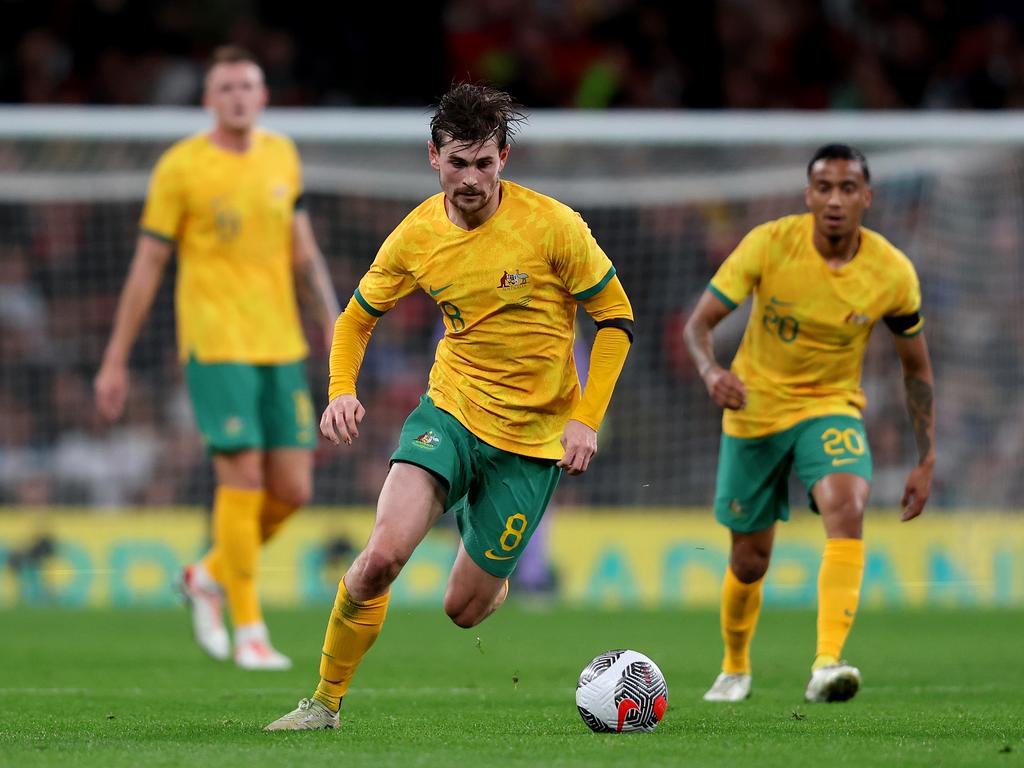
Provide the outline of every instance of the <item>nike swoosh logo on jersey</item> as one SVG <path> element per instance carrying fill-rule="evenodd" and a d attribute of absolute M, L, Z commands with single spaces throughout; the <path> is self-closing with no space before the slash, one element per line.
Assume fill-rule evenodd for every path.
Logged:
<path fill-rule="evenodd" d="M 781 301 L 774 296 L 773 295 L 770 299 L 770 303 L 774 305 L 783 306 L 791 306 L 796 303 L 794 302 Z"/>
<path fill-rule="evenodd" d="M 494 553 L 492 549 L 488 549 L 484 554 L 485 557 L 489 559 L 500 561 L 511 559 L 514 557 L 513 555 L 505 556 L 498 555 Z"/>
<path fill-rule="evenodd" d="M 856 458 L 836 458 L 832 460 L 832 466 L 840 466 L 849 464 L 857 462 L 859 460 Z"/>
<path fill-rule="evenodd" d="M 431 285 L 428 289 L 428 291 L 431 296 L 436 296 L 445 290 L 453 285 L 453 282 L 443 286 L 437 289 L 433 289 Z"/>

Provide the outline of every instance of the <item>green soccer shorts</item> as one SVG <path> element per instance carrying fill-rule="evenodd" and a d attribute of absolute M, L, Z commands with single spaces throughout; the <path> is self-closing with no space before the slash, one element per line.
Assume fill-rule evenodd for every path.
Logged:
<path fill-rule="evenodd" d="M 465 549 L 476 564 L 493 576 L 504 578 L 511 574 L 541 519 L 558 483 L 560 472 L 554 460 L 527 457 L 496 448 L 479 439 L 450 414 L 436 407 L 425 394 L 404 424 L 392 462 L 403 462 L 419 466 L 439 478 L 447 487 L 446 509 L 454 512 Z"/>
<path fill-rule="evenodd" d="M 316 446 L 317 427 L 306 374 L 304 361 L 272 365 L 257 365 L 242 363 L 202 363 L 190 357 L 185 366 L 185 375 L 197 423 L 205 443 L 211 452 L 233 452 L 246 449 L 311 448 Z"/>
<path fill-rule="evenodd" d="M 861 419 L 844 415 L 835 415 L 807 419 L 781 432 L 757 438 L 739 438 L 723 434 L 721 438 L 714 507 L 716 520 L 732 530 L 744 534 L 769 528 L 777 520 L 789 520 L 788 490 L 790 473 L 794 470 L 808 491 L 811 509 L 818 512 L 811 492 L 816 482 L 826 475 L 840 472 L 856 474 L 872 482 L 872 464 L 870 450 Z"/>

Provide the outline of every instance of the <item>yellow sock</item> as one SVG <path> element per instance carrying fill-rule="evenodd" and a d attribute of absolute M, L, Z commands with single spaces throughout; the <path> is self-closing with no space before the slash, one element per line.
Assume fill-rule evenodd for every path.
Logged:
<path fill-rule="evenodd" d="M 818 582 L 818 632 L 815 669 L 838 660 L 852 625 L 858 605 L 865 560 L 863 540 L 857 539 L 843 539 L 831 538 L 826 541 Z"/>
<path fill-rule="evenodd" d="M 260 518 L 260 532 L 261 542 L 265 542 L 275 535 L 285 522 L 299 507 L 288 504 L 268 494 L 265 498 Z"/>
<path fill-rule="evenodd" d="M 728 674 L 749 674 L 751 670 L 750 648 L 761 606 L 763 577 L 755 582 L 748 584 L 741 582 L 728 566 L 723 582 L 720 615 L 722 633 L 725 649 L 722 671 Z"/>
<path fill-rule="evenodd" d="M 215 495 L 213 517 L 213 531 L 214 547 L 204 560 L 204 564 L 214 579 L 224 587 L 233 626 L 237 626 L 261 622 L 262 618 L 257 589 L 257 578 L 260 538 L 259 520 L 265 494 L 262 490 L 218 486 Z"/>
<path fill-rule="evenodd" d="M 269 495 L 265 495 L 264 501 L 259 520 L 260 530 L 260 542 L 264 543 L 275 535 L 285 522 L 299 507 L 287 504 Z M 222 550 L 215 547 L 208 552 L 203 561 L 205 567 L 215 581 L 222 585 L 226 585 L 227 573 Z"/>
<path fill-rule="evenodd" d="M 378 636 L 385 618 L 389 601 L 390 591 L 364 602 L 355 602 L 349 597 L 343 578 L 339 583 L 338 591 L 327 629 L 320 666 L 320 681 L 313 697 L 335 712 L 339 710 L 341 699 L 346 693 L 357 666 Z"/>

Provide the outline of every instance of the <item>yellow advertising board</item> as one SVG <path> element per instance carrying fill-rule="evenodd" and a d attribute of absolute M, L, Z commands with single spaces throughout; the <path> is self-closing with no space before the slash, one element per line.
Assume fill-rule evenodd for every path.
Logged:
<path fill-rule="evenodd" d="M 175 600 L 175 583 L 182 564 L 195 560 L 207 547 L 207 515 L 194 509 L 105 513 L 39 509 L 0 511 L 0 607 L 22 604 L 58 604 L 72 606 L 125 606 L 169 604 Z M 703 510 L 561 510 L 555 510 L 530 546 L 547 556 L 557 576 L 555 597 L 570 603 L 598 605 L 717 605 L 720 580 L 727 560 L 728 533 Z M 897 513 L 872 510 L 866 523 L 867 556 L 863 592 L 865 605 L 908 606 L 935 605 L 1024 606 L 1024 515 L 988 513 L 932 514 L 910 523 L 900 524 Z M 263 551 L 261 591 L 266 602 L 273 605 L 330 604 L 338 579 L 366 539 L 373 519 L 371 509 L 319 509 L 300 512 Z M 766 603 L 807 607 L 815 605 L 817 574 L 823 538 L 821 522 L 808 512 L 795 511 L 793 521 L 780 526 L 765 592 Z M 455 527 L 443 521 L 421 545 L 394 587 L 393 602 L 440 604 L 458 541 Z"/>

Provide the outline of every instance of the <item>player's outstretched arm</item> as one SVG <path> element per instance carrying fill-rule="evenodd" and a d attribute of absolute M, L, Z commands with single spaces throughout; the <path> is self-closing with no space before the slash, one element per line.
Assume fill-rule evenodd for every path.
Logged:
<path fill-rule="evenodd" d="M 335 322 L 340 313 L 340 308 L 331 280 L 329 271 L 323 256 L 318 246 L 308 213 L 304 210 L 296 210 L 293 219 L 293 265 L 296 289 L 300 303 L 312 314 L 323 331 L 325 342 L 325 349 L 330 350 Z"/>
<path fill-rule="evenodd" d="M 733 310 L 709 291 L 705 290 L 684 328 L 684 339 L 691 357 L 712 399 L 719 407 L 737 410 L 742 409 L 746 403 L 746 390 L 744 384 L 736 375 L 720 366 L 714 356 L 712 329 Z"/>
<path fill-rule="evenodd" d="M 578 475 L 586 471 L 598 448 L 597 433 L 611 400 L 615 385 L 623 367 L 633 339 L 633 314 L 629 300 L 618 278 L 614 276 L 601 291 L 583 303 L 584 308 L 593 319 L 598 329 L 591 352 L 586 386 L 582 397 L 566 425 L 561 441 L 565 453 L 557 465 L 571 475 Z"/>
<path fill-rule="evenodd" d="M 112 421 L 119 417 L 123 409 L 129 389 L 128 361 L 132 347 L 142 325 L 148 315 L 155 295 L 172 252 L 172 244 L 142 233 L 138 238 L 136 248 L 125 285 L 120 296 L 113 327 L 94 385 L 96 406 L 102 417 Z"/>
<path fill-rule="evenodd" d="M 354 296 L 344 311 L 338 316 L 334 326 L 333 340 L 331 344 L 330 363 L 329 403 L 322 416 L 321 423 L 321 434 L 336 445 L 343 443 L 350 445 L 358 436 L 358 427 L 366 412 L 356 396 L 356 383 L 363 358 L 377 318 L 366 312 Z"/>
<path fill-rule="evenodd" d="M 907 406 L 918 451 L 919 461 L 908 477 L 901 503 L 903 510 L 900 520 L 907 521 L 920 515 L 930 495 L 934 467 L 936 458 L 935 447 L 935 421 L 933 396 L 934 382 L 930 358 L 923 332 L 909 338 L 894 336 L 895 344 L 902 366 Z"/>

